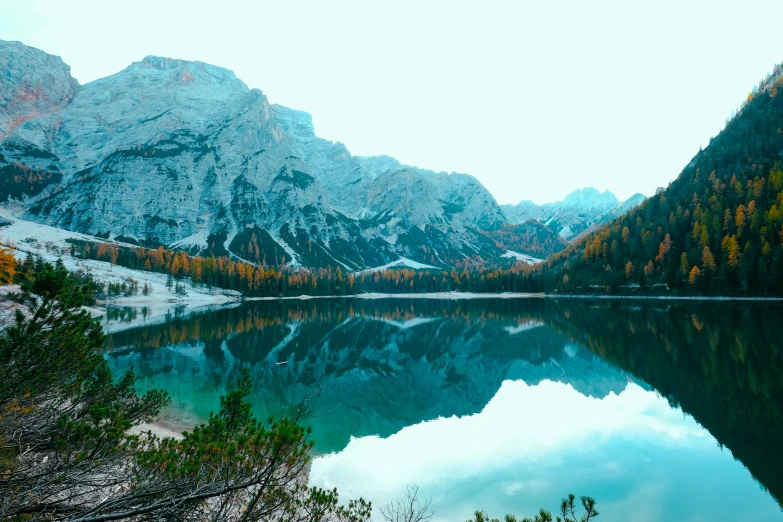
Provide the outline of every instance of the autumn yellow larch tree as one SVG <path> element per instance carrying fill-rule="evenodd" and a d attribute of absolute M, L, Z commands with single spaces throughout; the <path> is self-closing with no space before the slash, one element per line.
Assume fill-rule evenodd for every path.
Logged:
<path fill-rule="evenodd" d="M 724 231 L 727 232 L 729 231 L 729 227 L 732 221 L 731 213 L 729 209 L 726 209 L 724 213 L 723 228 Z"/>
<path fill-rule="evenodd" d="M 705 246 L 702 253 L 702 268 L 712 273 L 716 270 L 716 265 L 713 254 L 711 252 L 708 246 Z"/>
<path fill-rule="evenodd" d="M 733 235 L 731 236 L 726 235 L 723 240 L 721 246 L 727 257 L 727 264 L 730 266 L 735 267 L 739 264 L 740 252 L 739 245 L 736 236 Z"/>
<path fill-rule="evenodd" d="M 11 283 L 16 273 L 16 260 L 11 250 L 0 247 L 0 283 L 5 284 Z"/>
<path fill-rule="evenodd" d="M 745 213 L 746 209 L 744 205 L 740 204 L 737 208 L 735 214 L 735 224 L 737 228 L 737 236 L 741 236 L 744 226 L 746 218 L 746 214 Z"/>
<path fill-rule="evenodd" d="M 690 284 L 694 285 L 700 275 L 700 271 L 698 267 L 694 265 L 691 270 L 688 279 Z"/>
<path fill-rule="evenodd" d="M 653 275 L 654 271 L 654 265 L 652 260 L 650 260 L 646 266 L 644 268 L 644 276 L 648 278 Z"/>
<path fill-rule="evenodd" d="M 655 259 L 656 262 L 662 263 L 664 260 L 666 255 L 670 251 L 672 243 L 671 239 L 670 234 L 667 233 L 664 239 L 659 246 L 658 254 Z"/>
<path fill-rule="evenodd" d="M 707 226 L 702 224 L 699 239 L 699 246 L 703 247 L 709 245 L 709 236 L 707 228 Z"/>

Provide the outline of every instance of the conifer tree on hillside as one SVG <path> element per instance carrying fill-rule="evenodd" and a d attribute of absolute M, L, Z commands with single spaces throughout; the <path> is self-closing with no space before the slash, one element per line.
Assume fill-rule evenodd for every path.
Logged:
<path fill-rule="evenodd" d="M 586 291 L 624 292 L 638 289 L 713 294 L 783 295 L 783 109 L 783 67 L 779 66 L 751 95 L 735 117 L 728 122 L 724 130 L 693 158 L 676 180 L 633 210 L 569 246 L 566 250 L 553 256 L 541 274 L 546 290 L 575 292 Z M 562 282 L 567 274 L 569 289 Z"/>

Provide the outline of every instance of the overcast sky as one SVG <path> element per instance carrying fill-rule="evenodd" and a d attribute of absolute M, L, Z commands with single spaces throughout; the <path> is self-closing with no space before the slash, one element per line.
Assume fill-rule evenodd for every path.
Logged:
<path fill-rule="evenodd" d="M 720 131 L 732 111 L 777 62 L 783 61 L 783 1 L 776 0 L 748 2 L 712 0 L 506 1 L 413 0 L 375 1 L 156 1 L 4 0 L 0 4 L 0 39 L 18 40 L 62 57 L 81 84 L 116 72 L 149 54 L 203 61 L 230 68 L 251 87 L 261 88 L 271 101 L 311 113 L 318 136 L 343 143 L 356 155 L 388 154 L 406 163 L 436 170 L 465 172 L 476 176 L 502 204 L 530 198 L 538 203 L 560 199 L 572 190 L 589 185 L 615 192 L 621 199 L 639 191 L 648 195 L 674 178 L 695 153 Z"/>

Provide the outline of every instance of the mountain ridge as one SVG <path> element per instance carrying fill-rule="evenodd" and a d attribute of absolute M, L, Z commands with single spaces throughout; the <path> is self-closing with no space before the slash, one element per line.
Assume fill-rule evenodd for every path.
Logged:
<path fill-rule="evenodd" d="M 21 204 L 23 218 L 67 229 L 151 245 L 176 244 L 188 238 L 205 238 L 193 247 L 237 255 L 236 236 L 254 235 L 268 257 L 252 261 L 311 266 L 339 265 L 349 270 L 379 266 L 403 257 L 445 266 L 471 256 L 498 257 L 504 253 L 477 231 L 503 223 L 503 217 L 494 199 L 473 176 L 433 172 L 370 158 L 355 159 L 343 144 L 317 138 L 310 114 L 270 103 L 259 89 L 250 89 L 228 69 L 200 62 L 148 56 L 113 75 L 79 86 L 62 107 L 50 104 L 32 114 L 26 110 L 16 126 L 5 125 L 0 159 L 7 178 L 12 180 L 33 171 L 38 183 L 12 188 L 1 196 Z M 0 51 L 34 71 L 41 59 L 31 61 L 27 55 L 50 56 L 19 45 L 3 44 Z M 6 120 L 17 118 L 8 107 Z"/>
<path fill-rule="evenodd" d="M 406 165 L 388 156 L 353 156 L 344 144 L 318 138 L 309 113 L 270 103 L 261 90 L 250 88 L 230 70 L 212 64 L 149 55 L 112 75 L 79 86 L 63 60 L 21 43 L 0 42 L 0 63 L 12 63 L 0 88 L 0 152 L 0 200 L 25 219 L 70 230 L 155 247 L 162 244 L 202 254 L 230 255 L 260 264 L 319 267 L 340 266 L 348 270 L 370 269 L 403 259 L 446 268 L 474 258 L 497 263 L 506 252 L 491 235 L 510 222 L 487 188 L 470 174 L 438 172 Z"/>
<path fill-rule="evenodd" d="M 622 202 L 609 190 L 601 192 L 591 186 L 571 192 L 561 200 L 543 204 L 536 204 L 529 200 L 523 200 L 515 205 L 502 205 L 501 208 L 508 220 L 512 223 L 518 224 L 528 221 L 536 221 L 555 230 L 563 239 L 572 240 L 593 227 L 602 224 L 615 218 L 641 203 L 646 197 L 638 192 Z"/>

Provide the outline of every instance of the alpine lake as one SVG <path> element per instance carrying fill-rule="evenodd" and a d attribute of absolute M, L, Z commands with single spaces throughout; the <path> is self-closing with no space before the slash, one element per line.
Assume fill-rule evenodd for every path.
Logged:
<path fill-rule="evenodd" d="M 406 485 L 418 485 L 420 498 L 431 498 L 436 521 L 465 521 L 479 508 L 500 519 L 507 513 L 530 517 L 542 507 L 555 512 L 565 494 L 588 495 L 598 500 L 599 521 L 783 521 L 783 302 L 758 302 L 525 298 L 419 299 L 397 297 L 378 299 L 339 298 L 248 302 L 203 313 L 179 314 L 109 334 L 104 354 L 115 375 L 134 367 L 140 390 L 163 388 L 172 398 L 161 423 L 182 432 L 219 409 L 219 397 L 232 388 L 242 367 L 249 368 L 255 383 L 251 401 L 259 419 L 290 414 L 304 404 L 315 445 L 309 480 L 312 485 L 338 489 L 342 500 L 363 496 L 377 507 L 404 497 Z M 118 326 L 129 314 L 115 309 L 107 324 Z"/>

